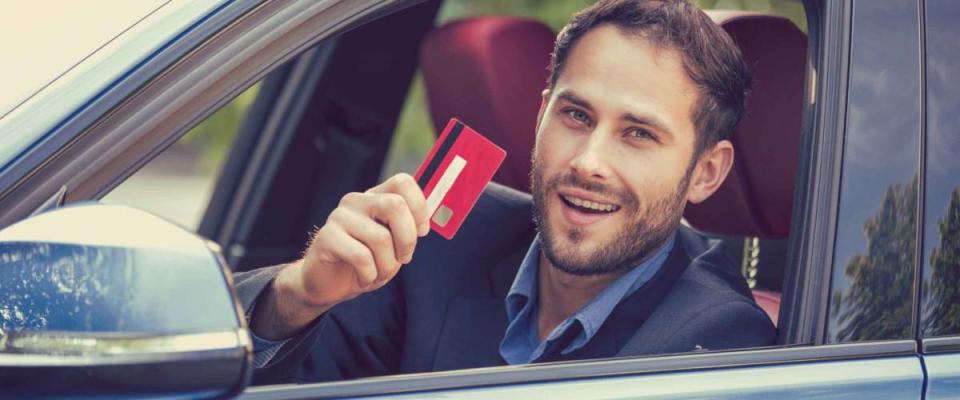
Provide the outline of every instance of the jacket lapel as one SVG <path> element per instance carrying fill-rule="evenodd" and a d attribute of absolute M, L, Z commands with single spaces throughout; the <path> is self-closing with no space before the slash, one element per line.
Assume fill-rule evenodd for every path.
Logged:
<path fill-rule="evenodd" d="M 434 362 L 434 370 L 444 370 L 506 365 L 499 353 L 499 346 L 508 323 L 506 313 L 504 299 L 512 283 L 528 246 L 520 247 L 488 269 L 489 288 L 483 296 L 456 296 L 450 299 Z"/>
<path fill-rule="evenodd" d="M 495 264 L 489 271 L 489 296 L 456 296 L 450 300 L 434 363 L 434 370 L 447 370 L 502 365 L 506 364 L 499 353 L 499 346 L 508 323 L 505 308 L 504 300 L 529 246 L 518 246 L 512 253 Z M 691 255 L 703 250 L 705 242 L 687 229 L 682 226 L 678 231 L 678 240 L 664 264 L 651 280 L 636 292 L 620 302 L 597 333 L 587 345 L 573 353 L 544 360 L 549 361 L 602 358 L 623 355 L 624 348 L 631 340 L 635 340 L 634 335 L 668 293 L 690 263 Z"/>
<path fill-rule="evenodd" d="M 635 332 L 639 329 L 669 292 L 690 261 L 687 254 L 689 245 L 684 237 L 685 233 L 680 233 L 677 241 L 664 263 L 655 275 L 645 284 L 634 293 L 622 300 L 614 309 L 589 343 L 582 348 L 567 355 L 560 356 L 549 361 L 604 358 L 619 355 L 624 346 L 633 336 Z"/>

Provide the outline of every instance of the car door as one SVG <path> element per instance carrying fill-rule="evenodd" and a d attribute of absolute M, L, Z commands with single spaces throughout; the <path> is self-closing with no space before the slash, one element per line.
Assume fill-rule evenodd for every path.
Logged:
<path fill-rule="evenodd" d="M 960 32 L 955 22 L 960 16 L 960 4 L 947 0 L 925 0 L 925 27 L 926 127 L 924 159 L 924 202 L 921 262 L 923 266 L 920 329 L 924 365 L 928 375 L 926 399 L 960 398 L 960 258 L 960 169 L 957 154 L 960 150 L 960 103 L 957 96 L 960 90 L 957 77 L 960 72 L 960 46 L 955 38 Z"/>
<path fill-rule="evenodd" d="M 283 2 L 248 0 L 225 1 L 199 15 L 182 31 L 164 35 L 158 48 L 143 59 L 116 74 L 102 90 L 64 113 L 65 118 L 55 121 L 36 136 L 40 137 L 4 167 L 0 179 L 0 226 L 6 226 L 26 217 L 53 198 L 57 204 L 100 198 L 168 146 L 200 120 L 270 72 L 321 40 L 395 9 L 408 6 L 415 1 L 351 1 Z M 34 110 L 43 117 L 45 109 Z M 26 130 L 32 123 L 18 126 Z"/>
<path fill-rule="evenodd" d="M 798 190 L 803 204 L 793 228 L 794 259 L 787 273 L 780 328 L 782 346 L 763 349 L 480 369 L 330 383 L 249 388 L 242 397 L 252 399 L 336 397 L 477 399 L 486 398 L 823 398 L 921 399 L 926 378 L 916 342 L 918 263 L 915 238 L 919 231 L 917 181 L 922 128 L 921 87 L 921 8 L 919 2 L 858 0 L 807 4 L 813 42 L 809 77 L 815 84 L 809 92 L 804 151 Z"/>
<path fill-rule="evenodd" d="M 866 203 L 848 200 L 857 190 L 842 185 L 864 179 L 884 189 L 891 185 L 870 168 L 849 164 L 856 147 L 896 135 L 914 139 L 913 152 L 919 147 L 919 6 L 907 2 L 861 0 L 825 3 L 809 2 L 812 45 L 807 131 L 800 192 L 802 208 L 794 228 L 794 257 L 788 273 L 781 328 L 783 345 L 778 348 L 456 371 L 312 385 L 251 388 L 243 395 L 248 398 L 387 396 L 484 398 L 491 397 L 678 397 L 817 396 L 885 398 L 920 398 L 924 376 L 913 331 L 863 336 L 840 334 L 858 317 L 857 305 L 844 303 L 847 288 L 854 287 L 836 248 L 845 238 L 862 236 L 861 229 L 843 230 L 845 224 L 864 226 L 873 216 L 851 213 L 863 207 L 875 212 L 883 197 Z M 66 201 L 97 199 L 197 122 L 237 93 L 314 44 L 377 17 L 408 5 L 404 2 L 320 1 L 316 2 L 248 2 L 214 31 L 199 32 L 177 57 L 141 75 L 137 85 L 122 86 L 126 92 L 94 101 L 84 119 L 71 120 L 51 133 L 56 136 L 70 132 L 69 140 L 35 158 L 36 164 L 21 164 L 22 173 L 0 199 L 0 226 L 24 217 L 66 185 Z M 308 72 L 325 62 L 331 48 L 319 47 L 278 74 L 278 87 L 287 87 L 288 98 L 278 95 L 273 99 L 291 101 L 271 120 L 280 125 L 302 97 L 287 82 L 309 83 Z M 862 125 L 857 115 L 878 106 L 888 118 L 915 111 L 916 129 L 896 124 Z M 876 63 L 894 64 L 897 85 L 858 86 L 855 82 L 874 82 Z M 226 238 L 242 230 L 229 227 L 227 217 L 213 217 L 205 225 L 211 236 Z M 241 247 L 229 247 L 239 258 L 252 253 L 258 263 L 271 258 L 269 243 L 253 252 L 241 241 Z M 883 29 L 906 38 L 869 52 L 877 31 Z M 909 141 L 879 149 L 879 158 L 912 151 Z M 348 179 L 330 178 L 344 187 L 365 184 L 369 173 Z M 912 290 L 894 297 L 890 301 L 916 309 Z M 914 277 L 918 266 L 913 262 L 892 265 L 896 272 Z M 238 215 L 247 208 L 241 203 L 222 207 Z M 256 184 L 241 175 L 235 187 Z M 881 290 L 877 285 L 863 284 L 863 291 Z M 280 161 L 276 152 L 264 160 Z M 317 197 L 322 207 L 330 196 Z M 302 80 L 288 79 L 299 71 Z M 310 141 L 292 145 L 316 146 Z"/>

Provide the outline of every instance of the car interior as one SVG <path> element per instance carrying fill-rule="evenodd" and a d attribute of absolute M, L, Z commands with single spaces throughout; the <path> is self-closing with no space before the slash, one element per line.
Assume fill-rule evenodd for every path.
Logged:
<path fill-rule="evenodd" d="M 732 137 L 737 154 L 732 171 L 719 191 L 702 204 L 688 206 L 684 216 L 689 225 L 716 238 L 734 260 L 743 260 L 743 270 L 754 289 L 754 297 L 775 323 L 778 316 L 786 251 L 785 238 L 789 235 L 795 171 L 799 149 L 806 36 L 786 18 L 765 14 L 716 10 L 709 15 L 732 36 L 744 55 L 755 81 L 746 116 Z M 533 147 L 536 119 L 555 34 L 548 26 L 536 21 L 509 17 L 485 16 L 454 21 L 432 30 L 424 41 L 420 56 L 434 128 L 439 132 L 451 117 L 459 118 L 507 150 L 508 158 L 493 180 L 521 191 L 529 191 L 530 155 Z"/>
<path fill-rule="evenodd" d="M 267 75 L 234 138 L 197 231 L 220 244 L 229 265 L 237 272 L 290 261 L 299 257 L 313 229 L 322 225 L 345 192 L 365 190 L 379 182 L 397 125 L 419 68 L 434 134 L 455 116 L 505 149 L 508 155 L 493 181 L 523 191 L 529 191 L 530 154 L 533 146 L 537 113 L 556 32 L 541 21 L 510 16 L 482 15 L 458 19 L 435 26 L 442 1 L 423 2 L 365 24 L 316 46 Z M 683 217 L 688 225 L 716 239 L 741 269 L 752 288 L 754 297 L 776 324 L 780 312 L 794 200 L 794 183 L 800 150 L 807 43 L 806 34 L 789 19 L 770 13 L 710 10 L 707 14 L 728 32 L 741 49 L 754 80 L 746 115 L 731 137 L 737 152 L 733 169 L 721 189 L 702 205 L 688 206 Z"/>

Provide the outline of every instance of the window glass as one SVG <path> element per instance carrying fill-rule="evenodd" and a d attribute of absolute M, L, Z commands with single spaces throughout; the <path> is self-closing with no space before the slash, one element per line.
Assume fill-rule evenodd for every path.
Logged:
<path fill-rule="evenodd" d="M 208 203 L 230 147 L 244 117 L 255 99 L 260 87 L 259 83 L 252 86 L 215 113 L 189 131 L 184 136 L 104 197 L 103 201 L 129 205 L 166 218 L 190 230 L 196 230 Z"/>
<path fill-rule="evenodd" d="M 850 47 L 851 55 L 841 189 L 827 336 L 828 342 L 842 342 L 910 338 L 911 330 L 917 227 L 917 183 L 920 117 L 919 90 L 919 39 L 916 1 L 855 1 Z"/>
<path fill-rule="evenodd" d="M 923 261 L 924 265 L 922 317 L 921 329 L 924 336 L 960 335 L 960 160 L 957 156 L 960 152 L 960 99 L 956 96 L 960 91 L 960 84 L 955 77 L 960 71 L 960 43 L 956 39 L 960 31 L 955 23 L 956 18 L 960 13 L 960 3 L 952 0 L 927 0 L 926 6 L 927 139 Z"/>

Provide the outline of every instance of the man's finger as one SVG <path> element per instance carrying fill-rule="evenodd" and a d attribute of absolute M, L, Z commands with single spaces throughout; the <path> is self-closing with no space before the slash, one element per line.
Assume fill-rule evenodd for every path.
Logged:
<path fill-rule="evenodd" d="M 396 257 L 391 231 L 385 226 L 367 217 L 354 212 L 345 210 L 337 215 L 338 222 L 347 233 L 367 247 L 373 256 L 377 272 L 376 281 L 392 276 L 402 263 Z"/>
<path fill-rule="evenodd" d="M 336 210 L 345 209 L 372 218 L 389 229 L 396 259 L 403 263 L 408 263 L 411 259 L 417 242 L 418 230 L 406 200 L 398 194 L 392 192 L 378 193 L 369 190 L 368 193 L 345 196 L 342 202 L 342 206 Z"/>
<path fill-rule="evenodd" d="M 427 215 L 426 201 L 421 189 L 413 177 L 407 174 L 402 173 L 393 176 L 382 184 L 370 189 L 369 193 L 394 193 L 399 195 L 406 201 L 417 227 L 418 236 L 425 236 L 429 231 L 429 215 Z"/>
<path fill-rule="evenodd" d="M 405 264 L 409 262 L 412 257 L 417 241 L 417 228 L 410 210 L 406 202 L 400 195 L 391 193 L 376 195 L 376 200 L 379 204 L 370 211 L 374 213 L 373 217 L 389 228 L 393 242 L 395 251 L 396 259 Z"/>
<path fill-rule="evenodd" d="M 375 282 L 378 277 L 378 272 L 372 252 L 367 246 L 352 236 L 338 224 L 332 224 L 319 231 L 315 240 L 320 240 L 334 245 L 329 248 L 330 254 L 332 257 L 352 267 L 357 278 L 357 285 L 360 287 L 366 287 Z"/>

